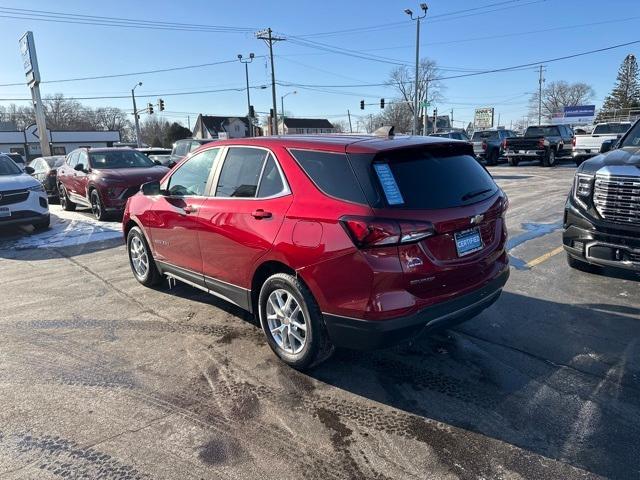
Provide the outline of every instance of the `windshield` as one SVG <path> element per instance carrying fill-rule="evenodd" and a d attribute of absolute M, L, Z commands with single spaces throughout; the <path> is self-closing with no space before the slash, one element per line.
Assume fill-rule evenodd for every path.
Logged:
<path fill-rule="evenodd" d="M 613 123 L 611 124 L 605 124 L 597 125 L 594 130 L 592 134 L 624 134 L 629 128 L 631 124 L 617 123 Z"/>
<path fill-rule="evenodd" d="M 640 121 L 637 121 L 631 129 L 620 146 L 623 147 L 636 147 L 640 146 Z"/>
<path fill-rule="evenodd" d="M 156 166 L 147 156 L 137 151 L 121 149 L 120 150 L 89 152 L 90 164 L 92 168 L 101 169 L 141 168 L 146 168 Z"/>
<path fill-rule="evenodd" d="M 490 139 L 494 139 L 498 138 L 498 131 L 481 131 L 479 132 L 474 132 L 472 139 L 472 141 L 480 141 Z"/>
<path fill-rule="evenodd" d="M 559 132 L 558 127 L 552 126 L 536 126 L 534 127 L 528 127 L 525 133 L 524 137 L 547 136 L 560 136 Z"/>
<path fill-rule="evenodd" d="M 0 155 L 0 175 L 17 175 L 23 173 L 20 169 L 10 158 L 5 155 Z"/>

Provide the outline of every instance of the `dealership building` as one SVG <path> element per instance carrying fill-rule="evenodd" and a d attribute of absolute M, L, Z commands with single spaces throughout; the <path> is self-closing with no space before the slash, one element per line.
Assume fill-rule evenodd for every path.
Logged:
<path fill-rule="evenodd" d="M 65 155 L 78 147 L 111 147 L 116 143 L 120 142 L 120 131 L 65 131 L 47 130 L 46 134 L 51 148 L 52 155 Z M 0 131 L 0 152 L 21 154 L 27 161 L 42 155 L 39 134 L 36 125 L 31 125 L 23 131 L 15 130 Z"/>

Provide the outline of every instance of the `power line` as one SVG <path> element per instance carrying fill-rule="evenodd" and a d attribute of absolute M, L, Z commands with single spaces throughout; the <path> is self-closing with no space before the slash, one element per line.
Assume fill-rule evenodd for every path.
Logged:
<path fill-rule="evenodd" d="M 215 25 L 181 23 L 157 21 L 142 19 L 135 19 L 119 17 L 109 17 L 61 12 L 16 8 L 0 7 L 0 11 L 6 15 L 0 15 L 2 18 L 10 18 L 81 24 L 91 25 L 166 30 L 192 31 L 214 33 L 248 33 L 253 32 L 256 28 L 242 27 L 235 27 Z"/>
<path fill-rule="evenodd" d="M 229 60 L 193 65 L 174 67 L 144 71 L 126 73 L 80 77 L 65 79 L 59 79 L 44 81 L 40 84 L 47 84 L 81 81 L 103 79 L 125 77 L 159 73 L 183 70 L 200 68 L 218 65 L 236 63 L 236 59 L 233 60 Z M 0 87 L 17 86 L 24 86 L 26 82 L 18 82 L 14 83 L 0 84 Z M 255 58 L 265 58 L 265 56 L 259 56 Z"/>

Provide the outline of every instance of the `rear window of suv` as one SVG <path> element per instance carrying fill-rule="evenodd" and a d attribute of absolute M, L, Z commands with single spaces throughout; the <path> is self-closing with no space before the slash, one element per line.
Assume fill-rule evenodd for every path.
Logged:
<path fill-rule="evenodd" d="M 379 155 L 374 162 L 374 169 L 388 205 L 414 209 L 437 209 L 457 207 L 479 202 L 495 194 L 498 188 L 489 174 L 473 157 L 466 155 L 436 156 L 427 150 L 411 150 Z M 381 177 L 379 173 L 380 168 L 375 166 L 387 164 L 396 183 L 402 201 L 398 202 L 398 197 Z"/>

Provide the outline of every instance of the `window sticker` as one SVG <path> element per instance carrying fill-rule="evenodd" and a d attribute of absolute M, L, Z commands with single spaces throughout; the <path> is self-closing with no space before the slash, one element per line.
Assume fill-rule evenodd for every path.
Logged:
<path fill-rule="evenodd" d="M 404 203 L 404 200 L 389 165 L 385 163 L 375 163 L 374 168 L 377 174 L 389 205 L 400 205 Z"/>

